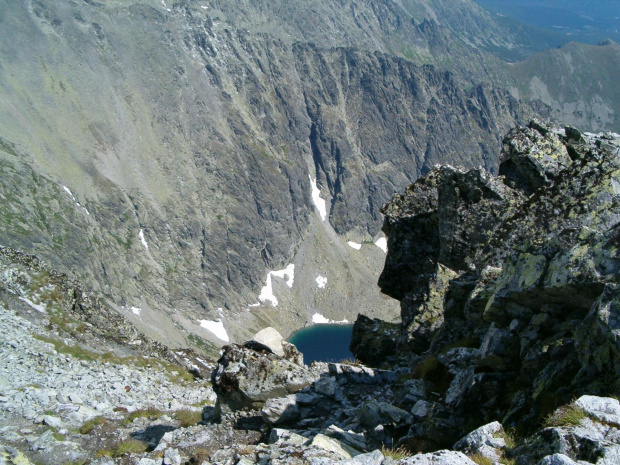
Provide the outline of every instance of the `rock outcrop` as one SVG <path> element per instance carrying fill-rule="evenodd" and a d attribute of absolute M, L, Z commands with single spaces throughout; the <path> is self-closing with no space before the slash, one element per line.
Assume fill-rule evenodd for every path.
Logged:
<path fill-rule="evenodd" d="M 217 409 L 226 413 L 239 410 L 260 409 L 268 399 L 282 397 L 296 392 L 308 386 L 319 377 L 303 365 L 303 357 L 292 344 L 286 342 L 274 328 L 268 328 L 261 331 L 243 346 L 233 344 L 225 347 L 212 376 L 213 385 L 218 395 Z"/>
<path fill-rule="evenodd" d="M 515 128 L 505 137 L 497 177 L 480 168 L 468 170 L 447 166 L 438 166 L 383 206 L 389 253 L 379 283 L 383 292 L 400 300 L 402 319 L 400 342 L 411 353 L 414 371 L 438 396 L 428 420 L 412 430 L 412 436 L 421 435 L 433 441 L 452 433 L 455 439 L 475 426 L 495 420 L 526 433 L 559 406 L 582 394 L 609 395 L 620 393 L 620 347 L 618 343 L 617 312 L 619 294 L 618 227 L 620 220 L 620 136 L 612 133 L 590 134 L 571 128 L 560 129 L 534 121 L 526 127 Z"/>

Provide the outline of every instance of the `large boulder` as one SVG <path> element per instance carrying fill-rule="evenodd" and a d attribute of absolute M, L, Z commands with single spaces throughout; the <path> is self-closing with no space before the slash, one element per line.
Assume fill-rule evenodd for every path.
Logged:
<path fill-rule="evenodd" d="M 312 384 L 319 377 L 304 366 L 279 356 L 268 350 L 257 350 L 234 344 L 225 347 L 212 377 L 213 387 L 218 396 L 217 404 L 220 410 L 227 411 L 254 409 L 261 409 L 268 399 L 286 396 Z"/>

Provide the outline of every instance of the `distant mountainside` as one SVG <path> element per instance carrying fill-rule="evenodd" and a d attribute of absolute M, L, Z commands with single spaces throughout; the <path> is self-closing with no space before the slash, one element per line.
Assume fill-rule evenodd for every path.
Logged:
<path fill-rule="evenodd" d="M 594 44 L 606 39 L 620 41 L 620 6 L 616 0 L 598 0 L 594 2 L 585 2 L 577 0 L 554 0 L 541 2 L 537 0 L 474 0 L 488 10 L 505 18 L 512 18 L 546 29 L 553 30 L 571 40 Z"/>
<path fill-rule="evenodd" d="M 471 2 L 384 0 L 289 2 L 119 0 L 114 2 L 78 1 L 3 0 L 0 11 L 0 244 L 36 254 L 102 295 L 105 301 L 153 338 L 175 347 L 246 339 L 263 326 L 273 326 L 285 334 L 314 320 L 353 320 L 358 312 L 385 318 L 397 317 L 396 303 L 377 292 L 375 282 L 383 263 L 380 206 L 395 193 L 440 162 L 497 169 L 494 155 L 507 128 L 536 114 L 592 130 L 619 129 L 614 75 L 618 76 L 615 44 L 588 48 L 578 44 L 532 57 L 523 63 L 509 64 L 500 58 L 506 53 L 531 54 L 535 50 L 521 44 L 488 13 Z M 548 55 L 567 65 L 548 67 Z"/>

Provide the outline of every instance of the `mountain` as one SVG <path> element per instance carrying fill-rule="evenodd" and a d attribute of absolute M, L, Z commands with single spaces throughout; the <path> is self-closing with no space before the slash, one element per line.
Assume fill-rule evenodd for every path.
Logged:
<path fill-rule="evenodd" d="M 566 123 L 585 122 L 585 129 L 614 128 L 618 126 L 614 80 L 618 61 L 605 61 L 617 51 L 615 43 L 586 50 L 576 44 L 570 86 L 558 86 L 568 69 L 545 66 L 548 51 L 513 65 L 501 60 L 502 54 L 517 50 L 522 57 L 535 51 L 522 45 L 488 13 L 471 2 L 385 0 L 284 2 L 118 0 L 114 2 L 78 1 L 3 0 L 0 4 L 0 244 L 31 253 L 82 282 L 147 335 L 172 347 L 195 347 L 247 339 L 261 327 L 274 326 L 285 335 L 314 320 L 352 321 L 358 312 L 396 320 L 397 302 L 378 293 L 375 283 L 383 262 L 380 206 L 392 195 L 441 162 L 497 169 L 495 155 L 505 129 L 532 116 L 560 115 Z M 601 75 L 600 83 L 580 92 L 577 83 L 594 82 Z"/>

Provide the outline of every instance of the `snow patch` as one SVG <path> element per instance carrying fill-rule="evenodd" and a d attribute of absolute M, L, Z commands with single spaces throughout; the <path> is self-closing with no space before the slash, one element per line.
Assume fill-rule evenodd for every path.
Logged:
<path fill-rule="evenodd" d="M 312 317 L 312 322 L 316 324 L 347 324 L 349 323 L 347 319 L 344 319 L 340 321 L 336 321 L 330 320 L 319 313 L 315 313 Z"/>
<path fill-rule="evenodd" d="M 140 229 L 139 233 L 139 237 L 142 244 L 145 248 L 146 250 L 150 249 L 146 240 L 142 229 Z"/>
<path fill-rule="evenodd" d="M 142 310 L 140 308 L 136 307 L 130 307 L 131 310 L 134 315 L 140 316 Z"/>
<path fill-rule="evenodd" d="M 387 253 L 388 250 L 387 245 L 387 240 L 385 237 L 381 237 L 375 241 L 375 245 L 381 249 L 384 253 Z"/>
<path fill-rule="evenodd" d="M 19 299 L 23 301 L 37 311 L 41 313 L 46 313 L 46 307 L 47 306 L 43 305 L 36 304 L 28 299 L 20 296 Z"/>
<path fill-rule="evenodd" d="M 206 329 L 213 334 L 219 339 L 225 342 L 229 342 L 230 340 L 228 335 L 224 327 L 222 320 L 218 318 L 218 321 L 199 320 L 200 326 Z"/>
<path fill-rule="evenodd" d="M 314 181 L 309 174 L 312 190 L 312 198 L 315 205 L 320 215 L 322 221 L 325 221 L 327 213 L 326 208 L 326 204 L 325 200 L 320 197 L 320 191 L 317 186 L 316 179 L 315 177 Z"/>
<path fill-rule="evenodd" d="M 266 285 L 262 289 L 260 294 L 258 297 L 261 302 L 270 301 L 274 307 L 278 305 L 278 300 L 273 293 L 272 280 L 272 275 L 284 279 L 286 276 L 286 283 L 289 288 L 292 288 L 294 281 L 294 271 L 295 265 L 290 263 L 286 268 L 282 270 L 272 271 L 268 273 L 266 281 Z"/>
<path fill-rule="evenodd" d="M 84 210 L 87 215 L 90 215 L 89 211 L 77 201 L 77 200 L 70 189 L 66 186 L 62 185 L 64 186 L 62 186 L 65 191 L 71 198 L 76 204 L 78 206 Z"/>
<path fill-rule="evenodd" d="M 76 199 L 69 188 L 68 187 L 63 185 L 63 188 L 66 192 L 72 199 L 73 201 L 77 203 L 77 201 Z"/>
<path fill-rule="evenodd" d="M 325 288 L 327 283 L 327 278 L 323 276 L 319 275 L 316 279 L 317 287 L 323 289 L 321 288 Z"/>
<path fill-rule="evenodd" d="M 349 246 L 357 250 L 360 250 L 362 246 L 362 244 L 351 241 L 349 241 L 347 242 Z"/>

